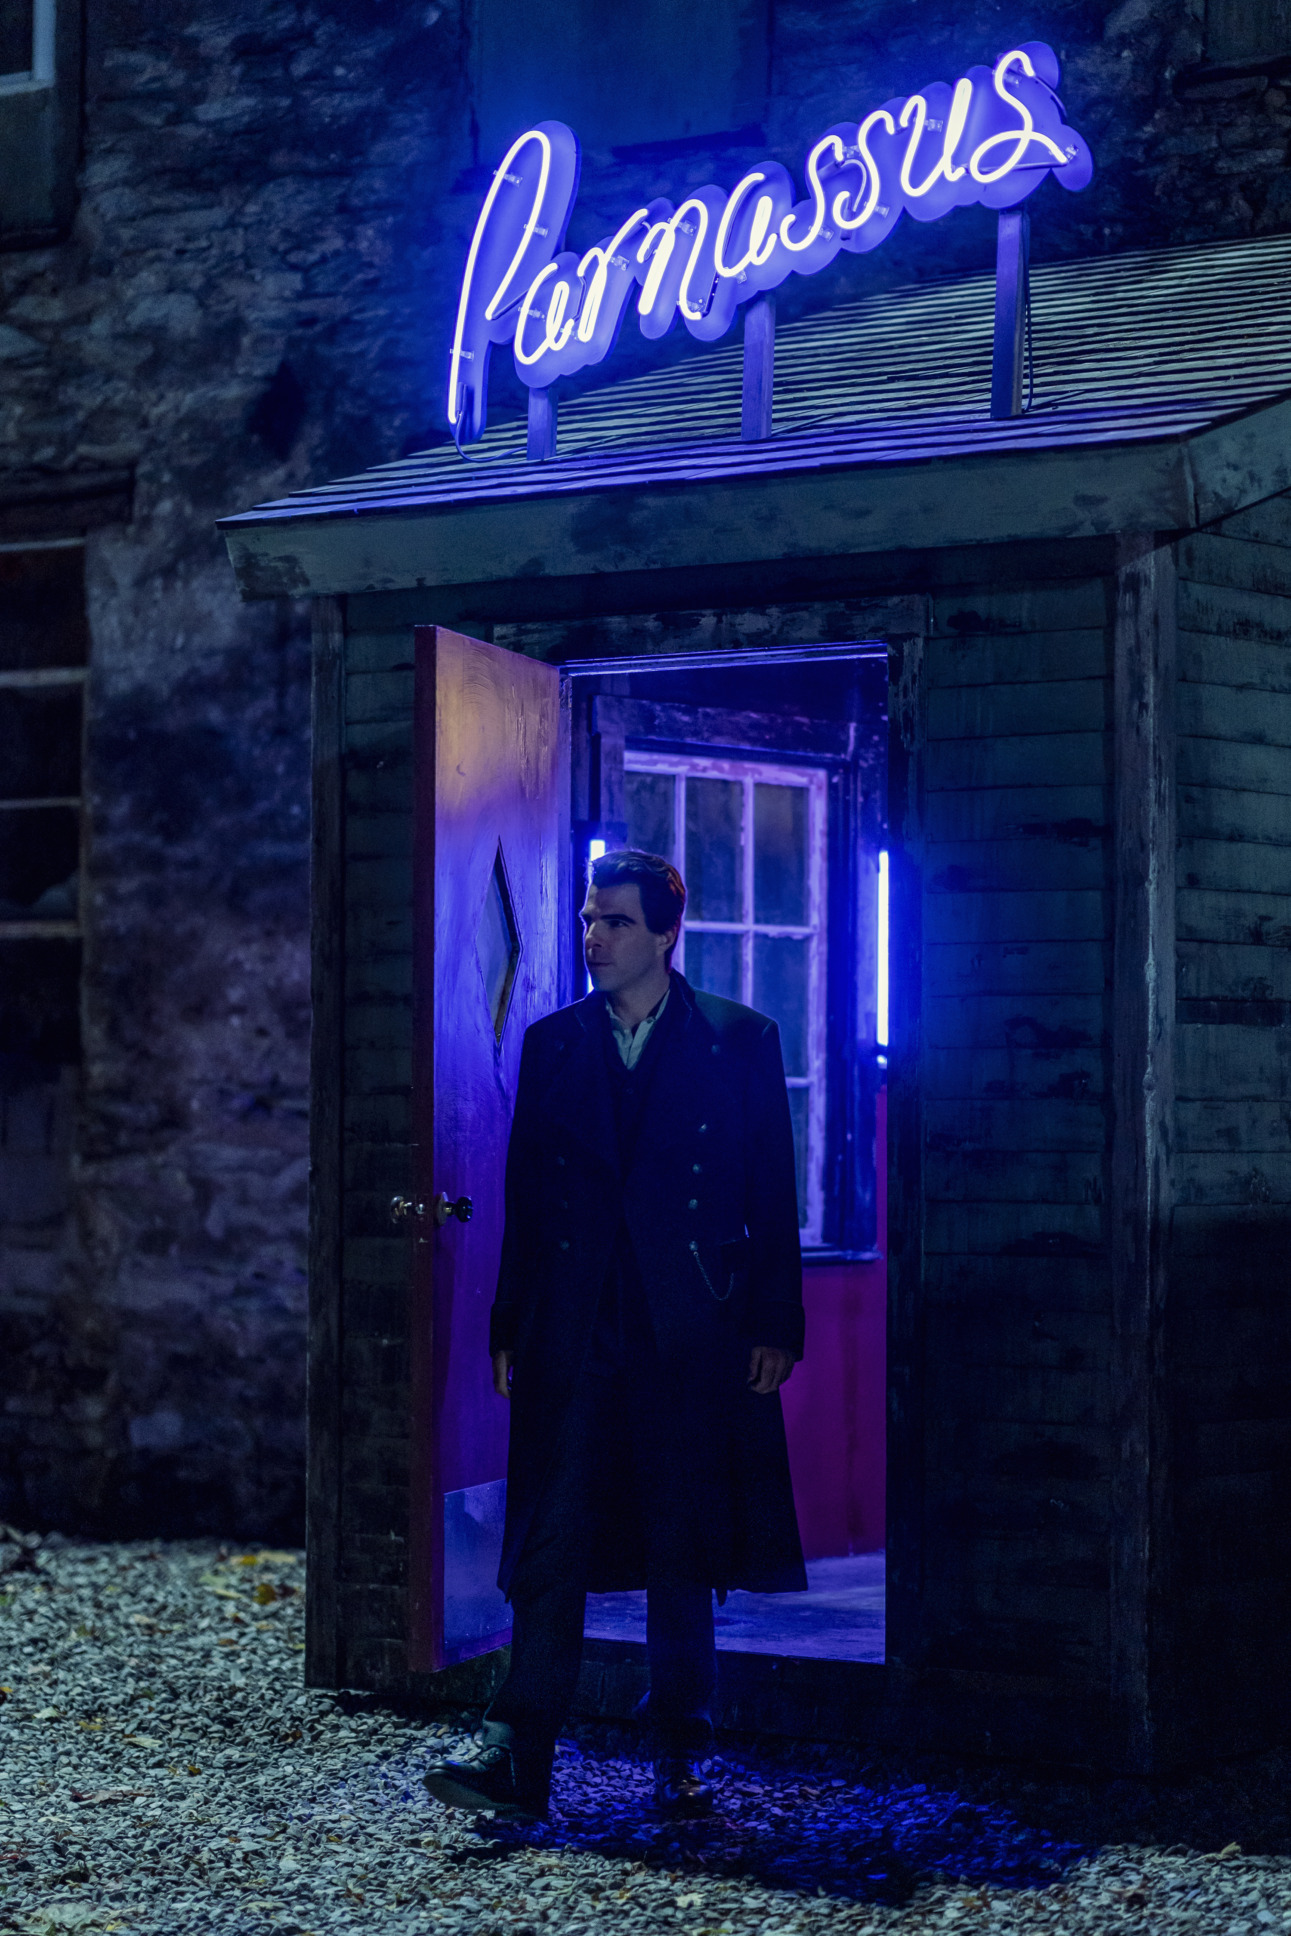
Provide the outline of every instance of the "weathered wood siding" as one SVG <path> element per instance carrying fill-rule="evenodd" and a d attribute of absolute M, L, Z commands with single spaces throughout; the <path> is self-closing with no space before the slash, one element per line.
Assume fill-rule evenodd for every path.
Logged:
<path fill-rule="evenodd" d="M 444 1699 L 487 1700 L 505 1659 L 494 1654 L 429 1677 L 408 1669 L 408 1542 L 412 1437 L 410 1360 L 411 1228 L 391 1217 L 391 1200 L 413 1193 L 413 627 L 440 617 L 413 594 L 320 601 L 316 637 L 314 1064 L 309 1559 L 310 1597 L 307 1675 L 313 1685 L 357 1687 L 405 1695 L 434 1688 Z"/>
<path fill-rule="evenodd" d="M 380 629 L 383 619 L 366 601 L 351 601 L 346 641 L 344 715 L 344 937 L 342 1157 L 342 1241 L 340 1351 L 342 1402 L 337 1596 L 340 1631 L 339 1680 L 375 1688 L 399 1683 L 405 1674 L 405 1606 L 410 1432 L 408 1310 L 410 1239 L 389 1218 L 391 1196 L 411 1193 L 412 929 L 412 663 L 410 627 Z"/>
<path fill-rule="evenodd" d="M 906 1000 L 922 1110 L 922 1311 L 908 1346 L 921 1415 L 923 1519 L 917 1582 L 902 1583 L 891 1607 L 890 1652 L 922 1691 L 926 1733 L 987 1751 L 1041 1752 L 1046 1735 L 1066 1758 L 1102 1752 L 1108 1705 L 1112 1346 L 1106 1215 L 1110 1137 L 1111 584 L 1100 576 L 1009 586 L 974 585 L 937 593 L 924 658 L 922 785 L 914 838 L 921 877 L 922 1015 Z M 901 1329 L 902 1269 L 894 1286 L 894 1330 Z M 911 1078 L 898 1041 L 898 1084 Z"/>
<path fill-rule="evenodd" d="M 855 597 L 927 598 L 928 631 L 897 654 L 894 873 L 889 1667 L 870 1733 L 958 1748 L 1110 1763 L 1141 1772 L 1266 1742 L 1281 1724 L 1291 1482 L 1291 1376 L 1286 1289 L 1291 1132 L 1291 506 L 1277 500 L 1173 546 L 1138 538 L 1106 551 L 879 561 L 858 568 Z M 336 823 L 339 858 L 318 884 L 344 949 L 317 948 L 320 1005 L 342 1080 L 317 1092 L 318 1124 L 333 1123 L 336 1165 L 315 1168 L 320 1280 L 335 1285 L 330 1332 L 317 1313 L 312 1479 L 311 1679 L 403 1690 L 408 1453 L 407 1240 L 389 1223 L 389 1198 L 410 1188 L 412 624 L 440 617 L 418 593 L 349 599 L 342 671 L 328 674 L 337 783 L 320 768 L 320 802 Z M 507 643 L 547 655 L 706 643 L 731 615 L 675 611 L 621 620 L 558 619 L 506 627 Z M 838 591 L 768 630 L 838 638 Z"/>
<path fill-rule="evenodd" d="M 1289 1678 L 1286 1639 L 1291 1613 L 1291 989 L 1291 502 L 1280 496 L 1179 543 L 1177 1002 L 1174 1253 L 1168 1347 L 1177 1592 L 1169 1632 L 1185 1750 L 1235 1752 L 1266 1742 L 1286 1719 Z"/>

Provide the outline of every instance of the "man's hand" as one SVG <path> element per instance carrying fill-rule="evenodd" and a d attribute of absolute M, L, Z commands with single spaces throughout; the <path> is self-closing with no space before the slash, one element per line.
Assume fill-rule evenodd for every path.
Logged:
<path fill-rule="evenodd" d="M 795 1361 L 791 1353 L 781 1348 L 763 1346 L 753 1348 L 750 1356 L 749 1386 L 756 1395 L 768 1395 L 778 1390 L 791 1374 Z"/>
<path fill-rule="evenodd" d="M 492 1358 L 494 1389 L 496 1394 L 505 1399 L 509 1399 L 511 1395 L 510 1386 L 510 1379 L 514 1356 L 512 1352 L 504 1350 L 493 1354 Z"/>

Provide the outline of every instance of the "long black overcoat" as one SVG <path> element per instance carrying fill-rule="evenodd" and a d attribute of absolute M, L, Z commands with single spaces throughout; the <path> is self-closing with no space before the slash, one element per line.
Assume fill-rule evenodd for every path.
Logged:
<path fill-rule="evenodd" d="M 806 1587 L 779 1395 L 753 1395 L 747 1384 L 750 1346 L 778 1346 L 802 1356 L 804 1321 L 793 1140 L 777 1027 L 750 1008 L 694 990 L 674 972 L 670 997 L 681 1012 L 665 1019 L 627 1175 L 621 1173 L 606 1048 L 605 998 L 595 994 L 532 1025 L 525 1035 L 507 1167 L 505 1237 L 489 1348 L 514 1352 L 506 1525 L 499 1583 L 508 1594 L 551 1463 L 566 1406 L 585 1360 L 616 1239 L 625 1224 L 646 1294 L 661 1369 L 660 1428 L 670 1434 L 699 1505 L 712 1586 L 770 1592 Z M 591 1590 L 623 1590 L 645 1585 L 643 1539 L 628 1515 L 601 1544 Z"/>

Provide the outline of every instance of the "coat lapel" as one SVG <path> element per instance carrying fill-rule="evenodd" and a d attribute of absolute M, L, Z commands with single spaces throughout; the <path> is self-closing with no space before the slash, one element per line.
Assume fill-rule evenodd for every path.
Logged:
<path fill-rule="evenodd" d="M 605 1067 L 603 1033 L 603 998 L 594 993 L 572 1007 L 569 1049 L 543 1100 L 542 1115 L 553 1127 L 563 1128 L 574 1141 L 611 1171 L 619 1173 L 618 1138 L 608 1075 Z"/>
<path fill-rule="evenodd" d="M 651 1077 L 636 1138 L 637 1160 L 654 1155 L 693 1133 L 692 1120 L 701 1097 L 701 1086 L 712 1077 L 707 1062 L 713 1038 L 712 1028 L 698 1010 L 689 983 L 673 971 L 669 1008 L 675 1000 L 679 1009 L 659 1046 L 660 1053 Z"/>

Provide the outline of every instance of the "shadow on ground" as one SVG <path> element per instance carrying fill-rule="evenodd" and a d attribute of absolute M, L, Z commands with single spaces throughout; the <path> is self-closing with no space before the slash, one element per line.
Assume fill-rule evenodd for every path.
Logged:
<path fill-rule="evenodd" d="M 527 1828 L 480 1819 L 480 1844 L 461 1850 L 458 1860 L 478 1862 L 523 1846 L 625 1857 L 670 1870 L 733 1877 L 796 1892 L 894 1904 L 908 1900 L 920 1882 L 936 1878 L 1021 1888 L 1052 1885 L 1088 1847 L 1027 1823 L 1003 1796 L 982 1800 L 949 1783 L 858 1767 L 854 1759 L 806 1747 L 786 1758 L 754 1749 L 724 1749 L 714 1767 L 718 1807 L 709 1819 L 679 1825 L 659 1820 L 652 1807 L 649 1766 L 622 1741 L 589 1740 L 582 1730 L 577 1740 L 562 1743 L 557 1765 L 551 1824 Z"/>
<path fill-rule="evenodd" d="M 528 1828 L 478 1817 L 476 1838 L 451 1859 L 476 1864 L 523 1847 L 618 1856 L 674 1872 L 740 1877 L 787 1890 L 886 1903 L 906 1902 L 919 1885 L 938 1881 L 1024 1890 L 1049 1889 L 1075 1863 L 1109 1846 L 1179 1853 L 1291 1856 L 1291 1750 L 1270 1751 L 1174 1782 L 1123 1781 L 1005 1764 L 870 1752 L 811 1742 L 722 1742 L 716 1766 L 717 1810 L 709 1820 L 679 1825 L 660 1820 L 652 1805 L 649 1761 L 637 1730 L 584 1722 L 559 1745 L 551 1823 Z M 346 1706 L 386 1705 L 373 1697 L 341 1696 Z M 466 1731 L 478 1723 L 478 1714 L 454 1715 Z"/>

